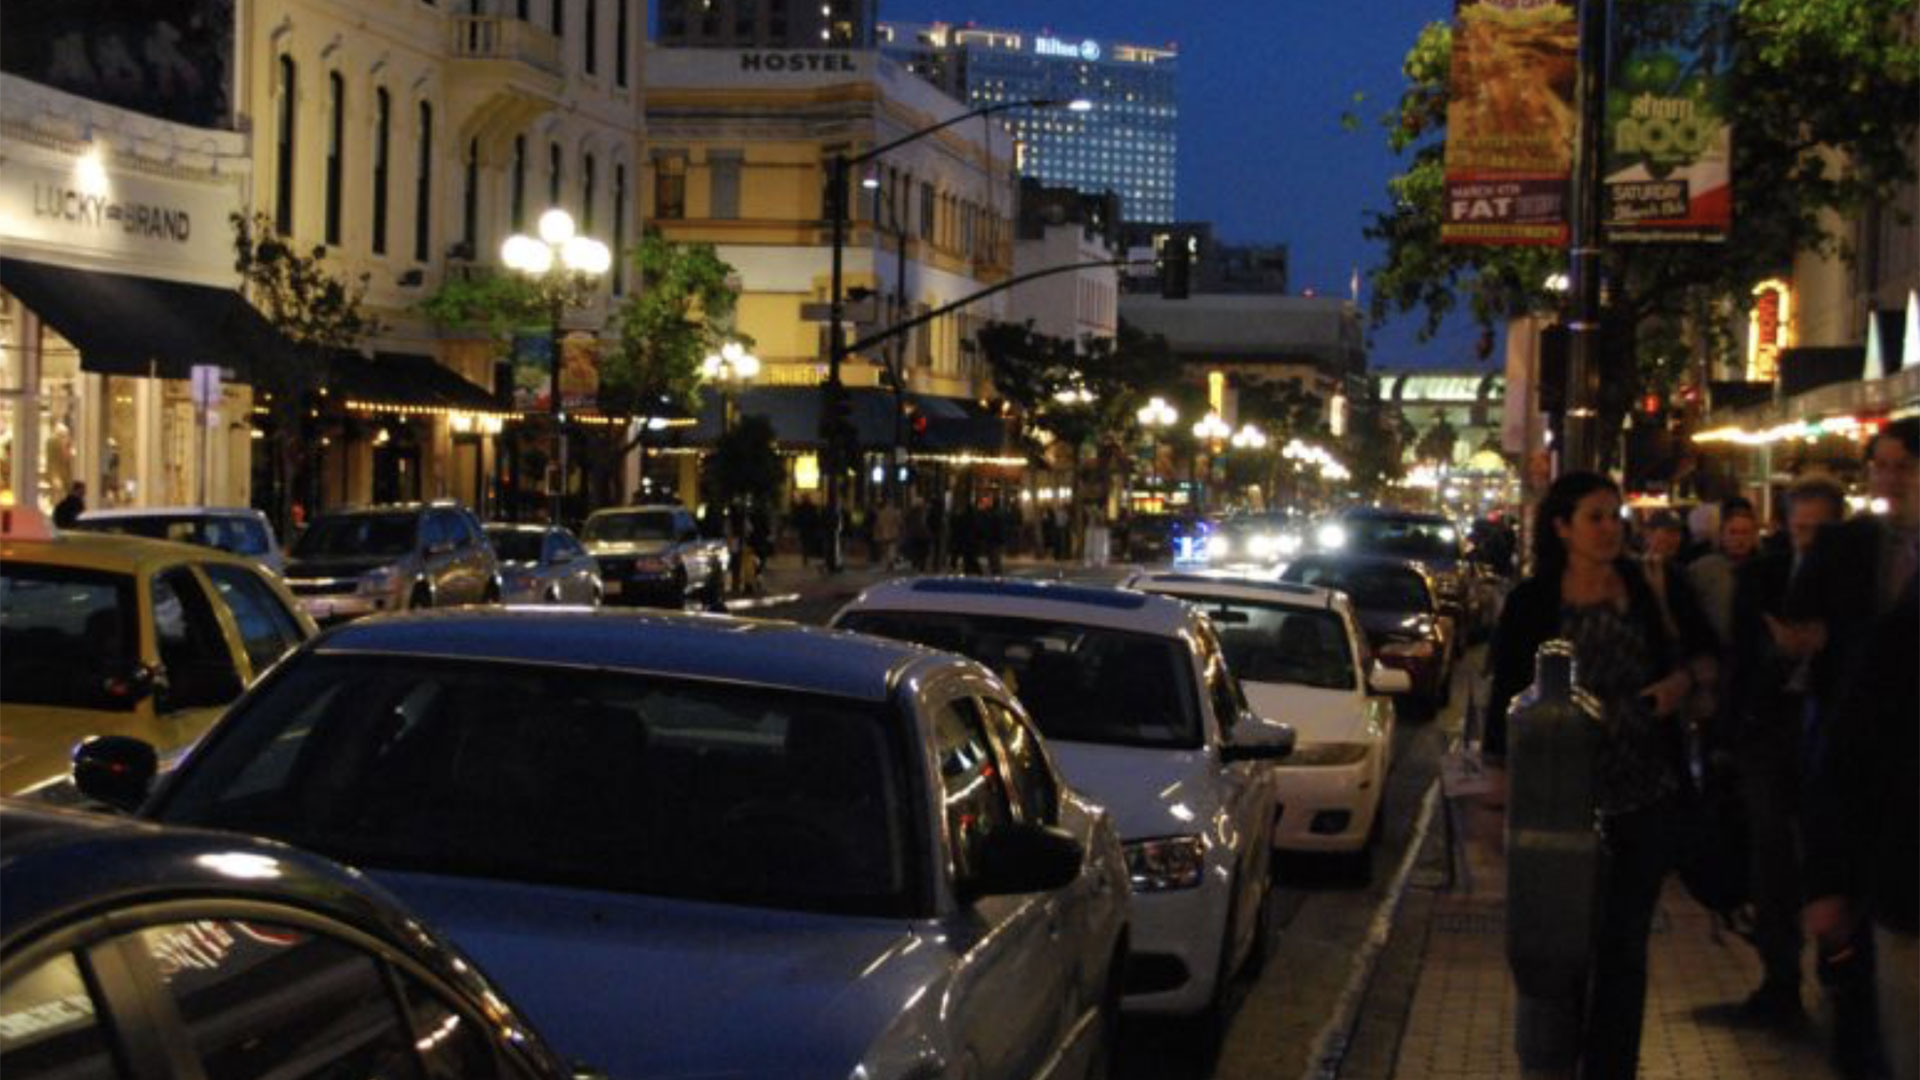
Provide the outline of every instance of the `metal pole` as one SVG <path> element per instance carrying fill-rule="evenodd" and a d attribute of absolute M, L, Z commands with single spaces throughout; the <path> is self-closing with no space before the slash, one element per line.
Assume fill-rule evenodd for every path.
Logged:
<path fill-rule="evenodd" d="M 824 439 L 823 470 L 826 482 L 827 548 L 824 562 L 829 573 L 841 570 L 841 516 L 839 448 L 835 437 L 838 432 L 836 408 L 844 393 L 841 381 L 841 368 L 846 346 L 843 318 L 843 246 L 845 242 L 847 206 L 848 162 L 845 153 L 835 153 L 830 170 L 831 266 L 829 309 L 830 314 L 828 379 L 824 387 L 823 416 L 828 437 Z"/>
<path fill-rule="evenodd" d="M 564 308 L 564 299 L 556 289 L 550 301 L 550 405 L 553 424 L 553 461 L 558 470 L 552 483 L 550 498 L 550 524 L 561 525 L 562 504 L 567 477 L 567 445 L 561 381 L 562 355 L 562 331 L 561 324 Z"/>
<path fill-rule="evenodd" d="M 903 335 L 890 343 L 893 357 L 894 401 L 892 452 L 888 466 L 887 487 L 892 505 L 904 510 L 905 503 L 900 472 L 905 460 L 904 439 L 907 358 L 906 351 L 907 339 Z M 895 304 L 895 321 L 905 309 L 907 239 L 903 223 L 898 220 L 898 199 L 894 204 L 897 242 Z"/>
<path fill-rule="evenodd" d="M 1568 376 L 1562 464 L 1565 471 L 1592 470 L 1599 466 L 1599 439 L 1597 410 L 1601 335 L 1600 137 L 1604 118 L 1604 65 L 1607 28 L 1606 0 L 1581 0 L 1577 96 L 1579 123 L 1572 179 L 1569 278 L 1571 314 L 1568 324 Z"/>

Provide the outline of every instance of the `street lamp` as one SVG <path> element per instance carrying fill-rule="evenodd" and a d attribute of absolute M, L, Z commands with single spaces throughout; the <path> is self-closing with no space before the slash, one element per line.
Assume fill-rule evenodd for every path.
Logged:
<path fill-rule="evenodd" d="M 760 360 L 737 342 L 727 342 L 718 353 L 705 356 L 701 368 L 703 377 L 721 387 L 723 404 L 721 426 L 723 436 L 730 430 L 734 409 L 734 387 L 751 381 L 760 374 Z"/>
<path fill-rule="evenodd" d="M 574 219 L 563 209 L 555 208 L 545 211 L 538 220 L 538 238 L 515 233 L 501 244 L 501 261 L 507 268 L 530 278 L 549 313 L 550 349 L 550 406 L 553 423 L 553 459 L 558 467 L 558 478 L 551 488 L 550 519 L 559 525 L 567 471 L 567 444 L 561 384 L 562 352 L 561 321 L 566 307 L 587 303 L 597 287 L 596 280 L 611 267 L 612 254 L 604 243 L 576 233 Z"/>
<path fill-rule="evenodd" d="M 1162 397 L 1155 395 L 1136 412 L 1136 419 L 1146 434 L 1149 454 L 1149 477 L 1157 473 L 1158 457 L 1158 433 L 1178 422 L 1179 412 Z"/>
<path fill-rule="evenodd" d="M 1086 99 L 1024 99 L 988 104 L 915 131 L 857 155 L 837 153 L 832 157 L 830 176 L 831 263 L 829 309 L 829 367 L 827 380 L 823 385 L 823 416 L 829 426 L 836 426 L 844 417 L 842 407 L 845 399 L 841 371 L 847 345 L 844 329 L 843 252 L 847 223 L 850 168 L 878 158 L 892 150 L 965 121 L 1016 108 L 1065 108 L 1077 112 L 1089 112 L 1094 105 Z M 840 483 L 842 470 L 835 439 L 830 437 L 827 441 L 826 463 L 828 540 L 826 563 L 830 572 L 841 569 Z M 878 178 L 863 181 L 863 187 L 878 187 Z"/>
<path fill-rule="evenodd" d="M 1230 440 L 1233 447 L 1244 450 L 1260 450 L 1265 449 L 1269 442 L 1268 437 L 1263 431 L 1249 423 L 1233 434 Z"/>
<path fill-rule="evenodd" d="M 1224 443 L 1233 433 L 1232 429 L 1217 412 L 1209 411 L 1203 418 L 1195 423 L 1191 429 L 1195 439 L 1206 442 L 1209 452 L 1208 477 L 1210 481 L 1214 458 L 1219 455 Z M 1206 505 L 1205 488 L 1197 492 L 1199 506 L 1204 510 Z M 1194 473 L 1198 473 L 1198 450 L 1195 452 Z M 1198 484 L 1198 475 L 1194 479 Z"/>

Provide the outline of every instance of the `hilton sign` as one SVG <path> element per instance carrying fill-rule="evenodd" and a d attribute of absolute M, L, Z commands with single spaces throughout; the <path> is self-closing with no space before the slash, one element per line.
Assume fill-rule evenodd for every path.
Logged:
<path fill-rule="evenodd" d="M 1034 52 L 1038 55 L 1080 60 L 1090 62 L 1098 61 L 1103 53 L 1098 42 L 1090 39 L 1077 42 L 1068 42 L 1048 36 L 1039 36 L 1034 39 Z"/>

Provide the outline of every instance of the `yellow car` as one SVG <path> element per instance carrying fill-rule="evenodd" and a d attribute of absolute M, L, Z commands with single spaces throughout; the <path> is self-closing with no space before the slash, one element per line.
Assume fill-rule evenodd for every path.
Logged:
<path fill-rule="evenodd" d="M 0 504 L 0 796 L 38 792 L 66 781 L 72 747 L 94 733 L 130 735 L 152 743 L 166 761 L 178 756 L 206 730 L 227 704 L 280 657 L 317 632 L 314 624 L 275 576 L 253 560 L 204 547 L 135 537 L 54 530 L 39 511 Z"/>

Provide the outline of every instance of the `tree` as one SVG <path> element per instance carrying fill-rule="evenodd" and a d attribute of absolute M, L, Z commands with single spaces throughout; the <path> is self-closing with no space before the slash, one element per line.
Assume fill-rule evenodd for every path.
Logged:
<path fill-rule="evenodd" d="M 1459 437 L 1457 431 L 1443 414 L 1438 416 L 1428 430 L 1420 435 L 1415 445 L 1415 455 L 1418 460 L 1439 465 L 1451 465 Z"/>
<path fill-rule="evenodd" d="M 740 419 L 716 442 L 709 468 L 709 475 L 717 501 L 728 505 L 743 499 L 757 500 L 763 504 L 771 503 L 784 477 L 784 468 L 777 452 L 775 434 L 770 419 L 759 415 L 749 415 Z"/>
<path fill-rule="evenodd" d="M 295 346 L 290 353 L 270 352 L 254 357 L 252 375 L 260 406 L 266 407 L 275 486 L 269 497 L 272 517 L 285 535 L 291 522 L 296 478 L 312 474 L 313 433 L 308 422 L 317 390 L 325 383 L 327 354 L 332 350 L 349 348 L 379 327 L 362 306 L 369 276 L 365 273 L 350 281 L 334 273 L 325 263 L 327 249 L 319 245 L 304 254 L 275 230 L 270 216 L 259 212 L 250 217 L 236 212 L 229 219 L 234 232 L 235 268 L 242 278 L 243 290 L 268 323 Z"/>
<path fill-rule="evenodd" d="M 1911 0 L 1739 0 L 1732 77 L 1737 90 L 1727 101 L 1733 126 L 1733 229 L 1725 244 L 1614 245 L 1606 252 L 1603 273 L 1609 292 L 1603 320 L 1620 334 L 1618 347 L 1604 350 L 1617 366 L 1604 374 L 1612 422 L 1645 390 L 1669 391 L 1699 347 L 1708 357 L 1731 354 L 1731 322 L 1750 305 L 1752 284 L 1787 269 L 1798 252 L 1853 255 L 1828 223 L 1886 203 L 1916 176 L 1912 148 L 1920 116 L 1920 35 L 1916 35 Z M 1482 325 L 1557 306 L 1546 279 L 1565 264 L 1563 252 L 1543 248 L 1442 245 L 1439 238 L 1444 181 L 1442 157 L 1452 39 L 1449 26 L 1437 22 L 1423 29 L 1404 60 L 1408 86 L 1386 123 L 1391 149 L 1409 159 L 1406 170 L 1389 181 L 1392 208 L 1373 215 L 1366 233 L 1386 246 L 1386 262 L 1371 272 L 1375 324 L 1394 313 L 1423 312 L 1428 336 L 1462 301 Z"/>
<path fill-rule="evenodd" d="M 732 327 L 739 291 L 733 279 L 734 268 L 719 257 L 711 244 L 679 244 L 650 229 L 630 256 L 639 281 L 610 319 L 617 337 L 601 359 L 599 405 L 607 415 L 640 417 L 658 415 L 661 406 L 697 409 L 702 360 L 730 339 L 751 346 L 752 340 Z M 621 447 L 621 457 L 646 437 L 643 429 Z"/>
<path fill-rule="evenodd" d="M 503 359 L 510 356 L 515 333 L 546 332 L 549 315 L 533 280 L 522 274 L 476 266 L 464 275 L 449 275 L 435 293 L 418 304 L 418 310 L 441 326 L 479 332 L 493 343 L 497 357 Z"/>
<path fill-rule="evenodd" d="M 1234 466 L 1229 469 L 1230 480 L 1239 483 L 1261 482 L 1266 498 L 1277 505 L 1281 495 L 1279 482 L 1288 460 L 1281 451 L 1295 438 L 1317 438 L 1325 435 L 1325 425 L 1321 423 L 1322 401 L 1295 380 L 1255 380 L 1235 376 L 1233 380 L 1237 395 L 1237 411 L 1241 421 L 1263 429 L 1269 440 L 1267 447 L 1250 458 L 1245 466 Z"/>
<path fill-rule="evenodd" d="M 1033 434 L 1040 431 L 1074 446 L 1099 446 L 1123 438 L 1133 423 L 1135 412 L 1152 391 L 1176 385 L 1181 370 L 1164 337 L 1143 331 L 1123 321 L 1114 339 L 1087 337 L 1078 343 L 1036 332 L 1030 324 L 990 323 L 977 334 L 996 392 L 1018 409 L 1022 420 L 1022 435 L 1031 452 L 1038 448 Z M 1075 391 L 1077 400 L 1062 401 L 1060 394 Z"/>

